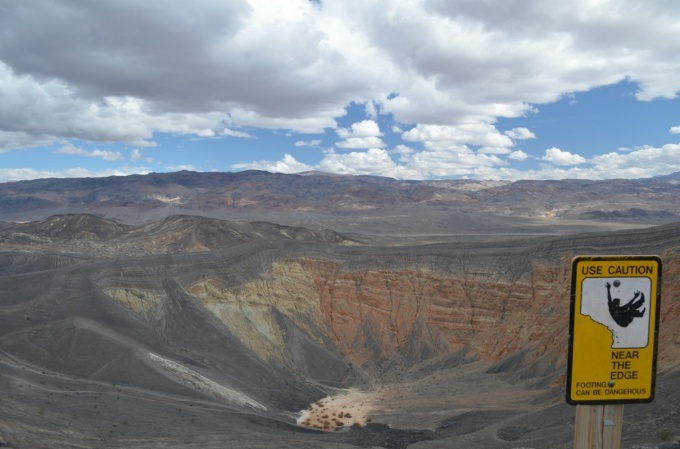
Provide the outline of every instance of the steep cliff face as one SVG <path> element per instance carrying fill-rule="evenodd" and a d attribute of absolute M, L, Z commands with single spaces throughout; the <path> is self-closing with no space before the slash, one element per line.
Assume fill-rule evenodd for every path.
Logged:
<path fill-rule="evenodd" d="M 680 252 L 676 247 L 665 251 L 661 254 L 664 264 L 662 294 L 662 302 L 660 312 L 658 354 L 658 367 L 660 371 L 674 371 L 680 369 Z"/>
<path fill-rule="evenodd" d="M 416 362 L 426 358 L 462 350 L 473 341 L 477 335 L 483 334 L 503 319 L 503 306 L 510 309 L 517 298 L 507 289 L 501 289 L 496 280 L 485 286 L 485 291 L 476 291 L 481 285 L 454 277 L 445 277 L 424 269 L 347 271 L 325 264 L 312 267 L 318 298 L 327 327 L 328 335 L 347 358 L 360 365 L 372 362 L 379 363 L 399 355 Z"/>
<path fill-rule="evenodd" d="M 569 317 L 569 300 L 571 276 L 571 259 L 566 258 L 554 266 L 532 264 L 530 273 L 512 281 L 480 266 L 458 274 L 444 275 L 430 269 L 406 268 L 399 270 L 348 270 L 341 263 L 310 259 L 288 260 L 274 263 L 270 272 L 238 288 L 226 288 L 219 279 L 204 280 L 191 286 L 187 292 L 196 297 L 248 346 L 266 360 L 277 359 L 291 363 L 290 353 L 285 350 L 285 328 L 277 317 L 281 313 L 321 345 L 329 345 L 350 363 L 372 368 L 395 358 L 414 364 L 426 359 L 465 350 L 468 355 L 490 362 L 497 362 L 513 354 L 522 354 L 518 362 L 527 375 L 544 375 L 559 371 L 566 366 Z M 680 275 L 680 260 L 674 250 L 664 255 L 665 263 L 659 351 L 659 368 L 664 371 L 680 367 L 677 356 L 680 351 L 680 309 L 676 281 Z"/>

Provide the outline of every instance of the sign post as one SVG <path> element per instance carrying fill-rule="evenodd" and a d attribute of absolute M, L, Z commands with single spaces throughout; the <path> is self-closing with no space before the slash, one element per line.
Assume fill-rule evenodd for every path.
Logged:
<path fill-rule="evenodd" d="M 577 406 L 576 425 L 574 443 L 574 449 L 615 449 L 620 447 L 623 412 L 623 404 L 650 402 L 654 399 L 662 260 L 656 256 L 580 256 L 573 259 L 572 272 L 569 349 L 566 402 Z"/>

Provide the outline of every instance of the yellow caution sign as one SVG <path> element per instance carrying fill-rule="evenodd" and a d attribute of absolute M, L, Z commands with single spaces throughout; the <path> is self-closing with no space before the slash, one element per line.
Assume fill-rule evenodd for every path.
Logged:
<path fill-rule="evenodd" d="M 593 404 L 650 402 L 654 397 L 662 262 L 658 256 L 580 256 L 573 259 L 572 274 L 567 399 L 570 404 Z"/>

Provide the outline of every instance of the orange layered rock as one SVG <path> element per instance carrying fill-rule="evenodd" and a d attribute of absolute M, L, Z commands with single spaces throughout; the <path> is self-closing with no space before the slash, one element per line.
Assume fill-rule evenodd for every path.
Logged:
<path fill-rule="evenodd" d="M 278 358 L 287 363 L 292 363 L 283 348 L 285 331 L 273 317 L 275 310 L 289 318 L 318 343 L 330 342 L 345 360 L 361 366 L 376 365 L 399 356 L 413 363 L 432 357 L 450 354 L 465 349 L 473 356 L 494 363 L 522 350 L 524 367 L 540 360 L 544 370 L 558 370 L 566 368 L 570 301 L 571 260 L 566 258 L 555 265 L 532 264 L 529 272 L 514 280 L 498 275 L 491 269 L 480 269 L 457 275 L 447 275 L 423 268 L 348 270 L 341 263 L 312 259 L 280 261 L 273 264 L 272 271 L 235 290 L 217 287 L 220 281 L 205 281 L 190 288 L 189 292 L 198 297 L 246 344 L 264 359 Z M 660 317 L 659 370 L 680 368 L 680 306 L 677 282 L 680 278 L 680 259 L 674 251 L 664 255 L 663 296 Z"/>
<path fill-rule="evenodd" d="M 658 356 L 658 367 L 659 371 L 680 369 L 680 252 L 674 248 L 661 254 L 663 265 L 661 301 L 659 329 Z"/>
<path fill-rule="evenodd" d="M 490 360 L 495 360 L 541 340 L 544 335 L 554 333 L 561 328 L 554 322 L 566 316 L 563 331 L 568 325 L 568 281 L 560 270 L 538 268 L 530 283 L 510 283 L 495 276 L 488 276 L 484 279 L 468 280 L 442 276 L 426 270 L 410 270 L 394 271 L 378 270 L 351 272 L 340 270 L 336 267 L 308 262 L 308 270 L 314 278 L 324 319 L 329 336 L 348 359 L 358 364 L 388 359 L 399 353 L 407 355 L 415 351 L 424 351 L 424 355 L 440 355 L 471 347 L 479 355 Z M 546 317 L 542 323 L 534 318 L 542 315 Z M 551 299 L 559 292 L 561 299 Z M 556 276 L 560 282 L 554 284 Z"/>
<path fill-rule="evenodd" d="M 554 369 L 566 368 L 571 284 L 571 259 L 565 259 L 557 266 L 533 265 L 531 273 L 520 281 L 512 282 L 493 276 L 479 276 L 474 280 L 440 276 L 431 271 L 409 269 L 398 271 L 377 270 L 350 272 L 328 263 L 306 262 L 307 270 L 313 276 L 327 334 L 347 359 L 360 365 L 388 359 L 398 354 L 419 358 L 450 353 L 467 347 L 478 357 L 493 362 L 525 349 L 525 364 L 542 359 Z M 659 369 L 674 369 L 680 366 L 680 303 L 677 299 L 680 295 L 680 260 L 673 254 L 666 255 L 663 294 L 660 318 Z"/>

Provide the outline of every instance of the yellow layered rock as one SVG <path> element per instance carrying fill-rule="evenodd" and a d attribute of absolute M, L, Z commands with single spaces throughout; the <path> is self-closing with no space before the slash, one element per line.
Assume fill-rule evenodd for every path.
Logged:
<path fill-rule="evenodd" d="M 167 296 L 163 293 L 155 291 L 132 288 L 113 287 L 104 289 L 104 293 L 127 308 L 140 315 L 144 315 L 156 305 L 166 300 Z"/>

